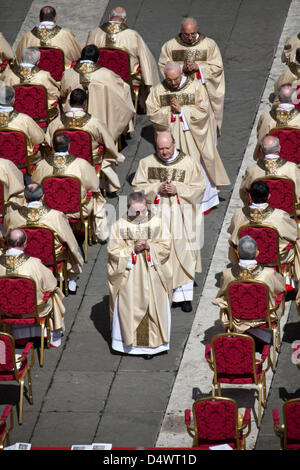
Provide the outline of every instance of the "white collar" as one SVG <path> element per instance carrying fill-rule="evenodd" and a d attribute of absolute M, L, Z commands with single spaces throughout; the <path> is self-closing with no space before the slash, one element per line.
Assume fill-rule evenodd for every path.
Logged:
<path fill-rule="evenodd" d="M 86 59 L 84 60 L 80 60 L 80 63 L 95 63 L 91 60 Z"/>
<path fill-rule="evenodd" d="M 109 23 L 114 24 L 120 24 L 123 22 L 121 21 L 110 21 L 112 20 L 108 21 Z"/>
<path fill-rule="evenodd" d="M 39 27 L 39 29 L 53 29 L 56 25 L 57 24 L 51 21 L 42 21 L 44 22 L 40 22 Z"/>
<path fill-rule="evenodd" d="M 183 34 L 182 36 L 182 32 L 180 35 L 183 42 L 187 43 L 186 39 L 185 41 Z M 199 36 L 199 34 L 198 32 L 196 38 L 194 42 L 197 40 L 198 40 Z M 189 42 L 188 44 L 190 44 Z"/>
<path fill-rule="evenodd" d="M 31 68 L 35 66 L 35 64 L 23 62 L 22 63 L 21 61 L 20 66 L 24 67 L 28 67 Z"/>
<path fill-rule="evenodd" d="M 263 157 L 266 159 L 278 159 L 280 156 L 276 154 L 267 154 Z"/>
<path fill-rule="evenodd" d="M 33 202 L 29 202 L 27 206 L 29 208 L 33 208 L 43 206 L 43 203 L 40 201 L 31 201 Z"/>
<path fill-rule="evenodd" d="M 184 75 L 182 75 L 182 77 L 179 87 L 182 87 L 186 81 L 187 79 L 188 78 Z"/>
<path fill-rule="evenodd" d="M 14 110 L 15 109 L 11 106 L 8 106 L 0 105 L 0 112 L 4 113 L 8 113 Z"/>
<path fill-rule="evenodd" d="M 238 265 L 244 268 L 248 268 L 257 264 L 257 261 L 255 260 L 246 260 L 243 259 L 239 260 L 239 261 Z"/>
<path fill-rule="evenodd" d="M 85 113 L 84 109 L 82 108 L 71 107 L 67 113 L 65 114 L 68 116 L 78 113 Z"/>
<path fill-rule="evenodd" d="M 13 256 L 17 256 L 24 253 L 24 251 L 18 248 L 11 248 L 6 251 L 6 254 Z"/>
<path fill-rule="evenodd" d="M 252 202 L 250 206 L 250 208 L 255 209 L 261 210 L 265 209 L 268 205 L 268 203 L 256 203 Z"/>
<path fill-rule="evenodd" d="M 175 150 L 172 157 L 171 157 L 167 160 L 165 160 L 159 156 L 159 158 L 164 162 L 168 162 L 166 163 L 174 161 L 176 159 L 178 155 L 178 151 L 176 148 Z"/>
<path fill-rule="evenodd" d="M 68 152 L 55 152 L 54 155 L 57 156 L 63 156 L 68 155 Z"/>
<path fill-rule="evenodd" d="M 295 107 L 295 105 L 291 103 L 280 103 L 277 108 L 278 109 L 282 110 L 289 111 L 293 110 Z"/>

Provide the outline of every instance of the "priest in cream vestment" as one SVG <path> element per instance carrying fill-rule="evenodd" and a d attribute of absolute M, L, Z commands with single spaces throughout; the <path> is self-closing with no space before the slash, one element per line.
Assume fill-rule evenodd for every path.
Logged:
<path fill-rule="evenodd" d="M 228 310 L 228 304 L 226 296 L 226 290 L 229 284 L 234 281 L 241 282 L 246 280 L 256 282 L 264 282 L 269 288 L 269 297 L 270 307 L 275 307 L 277 296 L 285 292 L 285 284 L 283 276 L 271 268 L 263 266 L 256 262 L 255 258 L 257 253 L 257 246 L 254 240 L 247 236 L 241 239 L 238 246 L 239 258 L 236 264 L 231 268 L 227 269 L 222 273 L 221 286 L 216 297 L 212 303 L 220 308 L 220 319 L 224 328 L 229 328 Z M 265 321 L 255 320 L 245 320 L 233 319 L 233 327 L 235 332 L 240 333 L 246 333 L 249 328 L 256 328 L 265 323 Z M 276 312 L 271 312 L 271 320 L 280 319 L 282 312 L 280 306 Z"/>
<path fill-rule="evenodd" d="M 118 48 L 126 51 L 130 57 L 130 67 L 134 83 L 142 84 L 148 88 L 158 84 L 160 80 L 158 70 L 157 64 L 149 48 L 141 36 L 134 30 L 127 26 L 127 15 L 125 9 L 117 6 L 110 14 L 108 22 L 103 23 L 100 27 L 89 32 L 86 44 L 94 44 L 99 48 Z"/>
<path fill-rule="evenodd" d="M 40 159 L 40 154 L 36 152 L 35 147 L 43 143 L 45 139 L 45 133 L 31 117 L 24 113 L 20 113 L 14 109 L 14 105 L 15 93 L 13 88 L 9 86 L 3 85 L 0 89 L 0 128 L 16 130 L 22 131 L 27 136 L 27 151 L 30 158 L 30 163 L 33 163 Z"/>
<path fill-rule="evenodd" d="M 144 355 L 146 359 L 152 358 L 154 354 L 169 350 L 171 320 L 170 307 L 171 272 L 168 261 L 170 253 L 171 236 L 160 218 L 152 214 L 147 208 L 145 196 L 140 193 L 132 193 L 128 199 L 128 213 L 119 219 L 112 227 L 108 247 L 108 279 L 110 294 L 110 307 L 112 331 L 112 346 L 114 350 L 130 354 Z"/>
<path fill-rule="evenodd" d="M 284 84 L 291 84 L 296 87 L 299 83 L 300 75 L 300 48 L 299 46 L 296 50 L 295 58 L 293 61 L 289 61 L 287 66 L 282 72 L 276 81 L 274 85 L 274 92 L 277 93 L 280 86 Z"/>
<path fill-rule="evenodd" d="M 1 65 L 4 61 L 8 60 L 9 61 L 13 59 L 14 57 L 14 52 L 11 46 L 6 39 L 2 33 L 0 31 L 0 77 L 1 75 Z"/>
<path fill-rule="evenodd" d="M 40 316 L 45 316 L 50 311 L 53 305 L 53 311 L 50 316 L 50 321 L 49 323 L 51 332 L 50 343 L 54 346 L 60 346 L 62 332 L 64 331 L 64 317 L 65 309 L 63 302 L 64 295 L 57 286 L 57 282 L 50 269 L 44 266 L 38 258 L 28 256 L 24 252 L 27 238 L 24 230 L 14 229 L 7 235 L 7 242 L 8 248 L 5 254 L 0 255 L 0 276 L 19 274 L 30 277 L 35 281 L 37 289 L 37 297 L 38 311 Z M 19 338 L 35 336 L 40 336 L 40 332 L 36 330 L 41 327 L 19 327 L 14 327 L 14 338 Z M 44 297 L 47 292 L 51 292 L 50 299 Z"/>
<path fill-rule="evenodd" d="M 89 164 L 86 160 L 72 156 L 68 152 L 70 144 L 69 137 L 65 134 L 58 134 L 53 141 L 54 155 L 49 155 L 43 160 L 38 163 L 36 168 L 32 175 L 32 181 L 37 183 L 42 184 L 43 178 L 47 176 L 64 175 L 77 177 L 81 182 L 81 189 L 82 211 L 84 216 L 92 214 L 94 238 L 98 241 L 105 241 L 108 236 L 108 231 L 106 215 L 104 207 L 105 201 L 99 189 L 99 179 L 93 166 Z M 75 214 L 67 214 L 67 218 L 77 218 L 81 215 L 77 213 Z"/>
<path fill-rule="evenodd" d="M 183 74 L 179 65 L 174 62 L 169 62 L 165 68 L 165 80 L 157 86 L 152 88 L 146 102 L 148 116 L 154 127 L 156 133 L 167 130 L 171 131 L 175 139 L 177 148 L 194 158 L 203 171 L 206 181 L 206 192 L 203 198 L 203 212 L 219 204 L 217 187 L 231 184 L 216 146 L 216 124 L 209 101 L 208 96 L 201 83 Z"/>
<path fill-rule="evenodd" d="M 34 47 L 55 47 L 60 49 L 64 52 L 65 67 L 69 68 L 74 60 L 75 62 L 80 57 L 82 46 L 75 37 L 72 31 L 61 27 L 56 24 L 56 12 L 54 8 L 49 6 L 46 6 L 41 9 L 39 17 L 40 22 L 38 26 L 36 26 L 30 31 L 24 34 L 18 43 L 16 49 L 16 60 L 20 63 L 22 59 L 22 54 L 25 47 L 33 46 Z"/>
<path fill-rule="evenodd" d="M 68 279 L 77 278 L 82 270 L 83 263 L 83 259 L 80 253 L 78 244 L 67 218 L 63 213 L 48 207 L 44 202 L 44 192 L 42 187 L 38 183 L 33 183 L 26 186 L 25 191 L 25 197 L 26 205 L 16 207 L 5 215 L 4 220 L 4 228 L 6 233 L 15 228 L 28 225 L 41 225 L 49 228 L 54 232 L 55 252 L 58 260 L 61 255 L 67 259 L 67 265 Z"/>
<path fill-rule="evenodd" d="M 268 185 L 263 181 L 252 182 L 250 190 L 251 201 L 250 205 L 237 210 L 232 217 L 228 231 L 230 235 L 229 244 L 229 258 L 232 263 L 237 262 L 235 249 L 238 244 L 238 232 L 240 227 L 252 223 L 270 226 L 276 228 L 279 234 L 279 250 L 281 263 L 292 262 L 294 267 L 292 275 L 297 282 L 300 277 L 300 243 L 296 221 L 290 217 L 288 213 L 280 209 L 275 209 L 268 205 L 269 189 Z M 287 285 L 293 285 L 293 280 L 287 279 Z M 295 249 L 290 245 L 295 244 Z"/>
<path fill-rule="evenodd" d="M 130 86 L 126 83 L 115 73 L 104 67 L 100 67 L 97 63 L 99 56 L 99 51 L 97 47 L 93 45 L 88 45 L 82 51 L 81 58 L 74 67 L 64 72 L 61 83 L 61 97 L 67 102 L 64 107 L 64 111 L 68 110 L 69 96 L 72 90 L 79 88 L 84 89 L 88 94 L 88 112 L 97 117 L 104 123 L 116 141 L 122 133 L 133 130 L 132 118 L 135 112 L 131 96 Z"/>
<path fill-rule="evenodd" d="M 95 116 L 93 116 L 86 111 L 87 100 L 87 96 L 85 91 L 81 89 L 74 89 L 70 95 L 70 106 L 69 111 L 63 112 L 54 120 L 50 124 L 47 129 L 45 137 L 47 143 L 51 148 L 54 133 L 60 129 L 81 129 L 86 131 L 90 134 L 92 141 L 91 143 L 92 147 L 93 165 L 101 165 L 101 171 L 107 179 L 109 192 L 114 192 L 121 188 L 119 178 L 114 168 L 116 164 L 121 163 L 125 160 L 124 155 L 117 151 L 113 137 L 103 122 Z"/>
<path fill-rule="evenodd" d="M 294 182 L 296 201 L 300 202 L 300 172 L 298 166 L 294 163 L 286 160 L 280 156 L 280 143 L 278 138 L 270 135 L 263 138 L 261 144 L 261 150 L 264 156 L 258 159 L 257 162 L 247 168 L 244 175 L 243 175 L 239 193 L 242 200 L 245 205 L 249 204 L 249 192 L 252 182 L 259 178 L 276 177 L 280 178 L 281 177 L 290 179 Z"/>
<path fill-rule="evenodd" d="M 225 80 L 222 56 L 218 46 L 214 40 L 206 36 L 198 31 L 197 21 L 193 18 L 185 18 L 182 23 L 180 33 L 174 38 L 168 41 L 162 46 L 159 59 L 159 65 L 161 73 L 163 74 L 165 65 L 171 61 L 178 62 L 183 68 L 183 72 L 198 79 L 203 85 L 208 94 L 210 103 L 212 108 L 217 126 L 218 135 L 220 136 L 223 117 L 223 113 L 225 92 Z"/>
<path fill-rule="evenodd" d="M 24 200 L 24 183 L 23 174 L 16 166 L 13 162 L 4 158 L 0 158 L 0 180 L 3 184 L 3 195 L 4 203 L 7 204 L 16 203 L 23 204 Z"/>
<path fill-rule="evenodd" d="M 40 69 L 37 65 L 40 58 L 40 51 L 36 48 L 30 47 L 23 50 L 22 61 L 19 65 L 16 61 L 11 63 L 0 76 L 0 80 L 6 85 L 13 86 L 22 84 L 43 85 L 47 92 L 49 118 L 52 119 L 58 114 L 58 101 L 60 97 L 60 83 L 55 80 L 54 79 L 49 72 Z"/>
<path fill-rule="evenodd" d="M 291 84 L 284 84 L 280 86 L 278 91 L 279 103 L 274 103 L 270 111 L 262 114 L 259 119 L 257 126 L 257 144 L 252 157 L 256 160 L 263 156 L 261 149 L 261 142 L 264 137 L 269 134 L 272 129 L 284 127 L 300 128 L 300 112 L 294 104 L 295 96 L 295 90 Z"/>
<path fill-rule="evenodd" d="M 191 157 L 176 149 L 174 138 L 170 132 L 159 133 L 156 139 L 156 145 L 157 153 L 141 159 L 132 183 L 134 190 L 143 192 L 152 211 L 157 212 L 167 225 L 172 237 L 170 260 L 172 264 L 173 280 L 173 302 L 180 302 L 183 311 L 192 311 L 191 302 L 193 298 L 193 285 L 196 273 L 201 271 L 201 260 L 200 249 L 203 242 L 203 219 L 201 203 L 205 189 L 205 179 L 198 165 Z"/>
<path fill-rule="evenodd" d="M 296 55 L 296 51 L 300 46 L 300 34 L 293 34 L 287 38 L 284 44 L 284 46 L 281 57 L 282 62 L 288 65 L 290 63 L 294 62 L 295 60 Z"/>

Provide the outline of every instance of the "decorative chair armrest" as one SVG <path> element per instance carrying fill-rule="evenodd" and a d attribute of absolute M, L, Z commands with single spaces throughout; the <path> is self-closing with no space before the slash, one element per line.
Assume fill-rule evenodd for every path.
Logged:
<path fill-rule="evenodd" d="M 28 342 L 25 347 L 23 351 L 21 356 L 20 357 L 16 362 L 24 360 L 25 357 L 26 359 L 29 354 L 30 352 L 31 351 L 33 350 L 33 346 L 34 346 L 33 342 Z"/>
<path fill-rule="evenodd" d="M 185 411 L 185 424 L 188 426 L 192 425 L 191 424 L 191 410 L 187 409 Z"/>
<path fill-rule="evenodd" d="M 250 409 L 246 409 L 245 412 L 243 420 L 243 425 L 248 425 L 250 421 L 251 414 L 251 410 Z"/>
<path fill-rule="evenodd" d="M 273 422 L 274 426 L 276 426 L 280 425 L 279 414 L 278 409 L 274 409 L 272 410 Z"/>
<path fill-rule="evenodd" d="M 205 349 L 205 359 L 207 360 L 211 360 L 211 344 L 206 344 Z"/>
<path fill-rule="evenodd" d="M 265 345 L 263 348 L 262 354 L 261 357 L 261 361 L 264 362 L 269 355 L 270 355 L 271 345 Z"/>
<path fill-rule="evenodd" d="M 4 410 L 0 419 L 0 425 L 4 423 L 7 419 L 13 408 L 13 405 L 7 405 Z"/>

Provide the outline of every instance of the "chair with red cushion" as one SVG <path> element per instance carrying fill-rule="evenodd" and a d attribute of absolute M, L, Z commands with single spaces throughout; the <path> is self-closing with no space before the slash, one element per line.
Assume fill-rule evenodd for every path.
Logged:
<path fill-rule="evenodd" d="M 258 386 L 258 409 L 257 426 L 261 427 L 262 405 L 266 408 L 266 382 L 265 375 L 271 364 L 270 359 L 270 346 L 265 344 L 260 360 L 256 360 L 255 353 L 255 340 L 250 336 L 245 334 L 233 333 L 225 333 L 216 335 L 212 339 L 211 344 L 206 344 L 205 357 L 210 367 L 214 373 L 212 387 L 212 395 L 215 396 L 215 387 L 217 384 L 218 390 L 218 395 L 221 396 L 221 384 L 239 385 L 252 384 Z M 267 359 L 267 364 L 264 370 L 263 365 Z"/>
<path fill-rule="evenodd" d="M 43 264 L 49 268 L 53 273 L 55 277 L 60 279 L 60 288 L 63 292 L 63 283 L 65 288 L 64 290 L 66 297 L 68 294 L 68 275 L 67 268 L 66 247 L 63 246 L 60 254 L 56 256 L 55 247 L 55 236 L 53 230 L 48 227 L 36 224 L 32 225 L 28 224 L 29 225 L 20 226 L 19 228 L 25 231 L 27 236 L 27 244 L 24 252 L 30 256 L 39 258 Z"/>
<path fill-rule="evenodd" d="M 122 78 L 125 82 L 129 84 L 133 93 L 135 97 L 134 102 L 135 107 L 134 124 L 133 122 L 135 128 L 138 102 L 139 86 L 133 84 L 133 80 L 135 76 L 139 73 L 139 70 L 133 71 L 131 69 L 130 61 L 130 57 L 128 53 L 124 50 L 117 48 L 99 48 L 100 55 L 99 56 L 98 63 L 101 67 L 105 67 L 114 72 Z"/>
<path fill-rule="evenodd" d="M 14 85 L 15 94 L 15 98 L 14 107 L 18 112 L 26 114 L 30 116 L 41 128 L 45 128 L 49 125 L 50 119 L 48 109 L 48 98 L 47 89 L 43 85 L 22 84 L 18 85 Z"/>
<path fill-rule="evenodd" d="M 10 446 L 10 433 L 12 430 L 14 426 L 13 413 L 13 405 L 7 405 L 4 410 L 0 418 L 0 450 L 2 450 L 4 446 L 4 442 L 6 442 L 6 446 Z M 9 428 L 7 425 L 8 417 L 9 419 Z"/>
<path fill-rule="evenodd" d="M 51 294 L 45 292 L 44 301 L 40 304 L 37 303 L 37 294 L 35 281 L 31 278 L 27 276 L 17 275 L 9 275 L 5 276 L 0 276 L 0 322 L 4 327 L 21 326 L 32 326 L 37 325 L 41 327 L 40 364 L 41 368 L 44 363 L 44 347 L 45 327 L 47 334 L 47 348 L 50 344 L 50 338 L 49 317 L 52 313 L 52 307 L 46 316 L 39 316 L 38 307 L 46 303 Z"/>
<path fill-rule="evenodd" d="M 191 419 L 191 410 L 185 410 L 185 422 L 188 434 L 193 438 L 192 448 L 207 449 L 211 446 L 228 444 L 233 449 L 243 450 L 247 449 L 245 440 L 251 430 L 250 409 L 246 409 L 244 415 L 238 412 L 237 404 L 233 399 L 221 397 L 209 397 L 195 400 L 192 409 L 192 415 L 193 419 Z M 245 433 L 242 431 L 247 428 Z M 193 420 L 193 427 L 191 424 Z"/>
<path fill-rule="evenodd" d="M 64 52 L 60 48 L 54 47 L 50 47 L 44 46 L 39 48 L 41 54 L 40 59 L 37 65 L 41 69 L 49 72 L 53 78 L 57 81 L 61 81 L 65 67 L 65 63 Z"/>
<path fill-rule="evenodd" d="M 247 235 L 255 240 L 259 251 L 259 256 L 255 259 L 262 265 L 276 268 L 276 270 L 284 276 L 288 276 L 290 284 L 292 284 L 293 270 L 293 261 L 283 264 L 281 262 L 281 257 L 288 253 L 290 249 L 294 249 L 294 246 L 291 242 L 284 251 L 279 252 L 279 234 L 277 228 L 257 223 L 250 223 L 240 227 L 238 233 L 239 239 Z"/>
<path fill-rule="evenodd" d="M 1 128 L 0 133 L 0 158 L 4 158 L 13 162 L 18 168 L 23 173 L 27 173 L 31 175 L 35 167 L 34 165 L 30 165 L 30 162 L 28 152 L 28 141 L 27 137 L 23 131 L 19 130 L 12 129 L 6 128 Z M 34 153 L 30 156 L 32 156 L 36 153 Z"/>
<path fill-rule="evenodd" d="M 30 404 L 33 404 L 32 386 L 31 375 L 31 370 L 34 364 L 34 350 L 32 341 L 27 343 L 21 355 L 16 355 L 15 350 L 15 342 L 13 337 L 9 333 L 0 332 L 0 382 L 9 381 L 17 381 L 20 386 L 19 411 L 19 424 L 22 424 L 23 420 L 23 410 L 24 386 L 26 375 L 28 379 L 29 397 Z"/>
<path fill-rule="evenodd" d="M 70 224 L 78 224 L 80 221 L 84 227 L 84 232 L 85 240 L 84 244 L 85 262 L 88 260 L 88 244 L 92 245 L 92 227 L 91 214 L 87 216 L 83 215 L 82 205 L 86 202 L 81 200 L 81 182 L 77 177 L 73 176 L 58 175 L 56 176 L 49 176 L 42 179 L 42 184 L 44 191 L 45 204 L 52 208 L 60 211 L 67 215 Z M 73 216 L 79 212 L 79 216 Z M 89 195 L 88 193 L 86 200 L 88 199 Z"/>
<path fill-rule="evenodd" d="M 278 138 L 280 142 L 280 148 L 281 146 L 280 154 L 283 158 L 296 164 L 300 164 L 300 128 L 284 127 L 282 128 L 275 128 L 270 130 L 269 134 Z"/>
<path fill-rule="evenodd" d="M 283 425 L 280 425 L 279 414 L 277 409 L 272 409 L 273 418 L 273 422 L 275 434 L 280 437 L 281 450 L 300 450 L 300 398 L 288 400 L 284 403 L 282 408 L 283 420 Z"/>
<path fill-rule="evenodd" d="M 270 307 L 270 298 L 268 285 L 260 281 L 248 280 L 242 281 L 232 281 L 227 287 L 225 295 L 227 300 L 228 306 L 229 331 L 235 332 L 233 321 L 234 319 L 240 322 L 247 321 L 251 321 L 264 322 L 257 328 L 269 328 L 273 334 L 273 356 L 272 365 L 274 370 L 276 363 L 276 348 L 279 354 L 281 345 L 280 334 L 280 318 L 271 320 L 271 313 L 276 312 L 282 305 L 282 314 L 284 310 L 285 291 L 278 296 L 275 307 Z"/>

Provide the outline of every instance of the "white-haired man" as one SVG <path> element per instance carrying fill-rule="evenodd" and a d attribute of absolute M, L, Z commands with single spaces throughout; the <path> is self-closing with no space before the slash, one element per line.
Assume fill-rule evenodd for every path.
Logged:
<path fill-rule="evenodd" d="M 255 258 L 257 257 L 258 253 L 256 242 L 250 236 L 246 236 L 240 239 L 238 246 L 238 252 L 239 258 L 238 263 L 231 268 L 226 269 L 222 274 L 221 285 L 216 298 L 213 300 L 213 304 L 219 306 L 220 310 L 220 320 L 225 328 L 229 327 L 228 312 L 228 304 L 226 296 L 226 291 L 229 284 L 233 281 L 242 281 L 246 280 L 255 282 L 258 281 L 265 283 L 269 288 L 269 297 L 270 307 L 275 307 L 278 295 L 285 292 L 285 284 L 284 277 L 273 269 L 268 267 L 264 267 L 258 263 Z M 234 331 L 242 334 L 250 328 L 255 328 L 260 326 L 265 321 L 253 320 L 233 320 Z M 279 313 L 271 312 L 271 319 L 279 318 L 276 315 L 280 315 L 281 309 Z"/>
<path fill-rule="evenodd" d="M 22 56 L 22 62 L 19 64 L 15 61 L 11 63 L 0 76 L 0 80 L 6 85 L 11 86 L 22 84 L 43 85 L 47 89 L 48 109 L 50 119 L 52 119 L 58 115 L 58 100 L 60 96 L 60 84 L 53 78 L 49 72 L 40 69 L 37 65 L 40 59 L 40 52 L 38 48 L 33 47 L 29 47 L 24 49 Z"/>
<path fill-rule="evenodd" d="M 189 17 L 182 20 L 180 33 L 174 38 L 168 41 L 162 46 L 159 61 L 159 66 L 162 74 L 166 64 L 170 61 L 177 61 L 183 68 L 183 72 L 188 75 L 191 75 L 198 79 L 205 87 L 208 93 L 210 102 L 215 118 L 217 125 L 218 134 L 220 134 L 223 117 L 223 113 L 225 89 L 225 81 L 222 57 L 218 46 L 214 40 L 206 36 L 198 31 L 198 24 L 195 18 Z"/>
<path fill-rule="evenodd" d="M 203 199 L 203 212 L 208 211 L 219 203 L 217 187 L 229 185 L 230 181 L 216 147 L 216 124 L 207 93 L 202 84 L 190 77 L 183 74 L 180 65 L 176 62 L 167 62 L 164 71 L 165 79 L 158 85 L 152 88 L 146 102 L 148 116 L 154 127 L 155 132 L 170 131 L 175 139 L 176 147 L 186 154 L 194 158 L 201 167 L 206 179 L 206 192 Z"/>
<path fill-rule="evenodd" d="M 72 32 L 68 29 L 60 27 L 56 24 L 57 16 L 55 8 L 51 6 L 45 6 L 41 8 L 39 15 L 39 25 L 34 27 L 31 31 L 25 33 L 18 43 L 16 50 L 16 58 L 18 62 L 22 62 L 22 56 L 24 48 L 29 46 L 38 47 L 43 47 L 43 46 L 60 48 L 64 53 L 65 65 L 66 69 L 70 67 L 73 61 L 77 60 L 80 56 L 82 45 L 77 40 Z"/>
<path fill-rule="evenodd" d="M 158 134 L 156 138 L 156 152 L 140 160 L 139 165 L 132 183 L 134 189 L 144 193 L 150 206 L 157 211 L 167 225 L 172 237 L 170 260 L 172 265 L 173 281 L 173 302 L 179 303 L 184 312 L 192 311 L 193 286 L 196 273 L 201 271 L 201 257 L 200 250 L 203 240 L 201 231 L 203 220 L 201 204 L 205 189 L 205 178 L 199 166 L 192 157 L 175 148 L 175 140 L 170 132 L 166 131 Z"/>
<path fill-rule="evenodd" d="M 122 7 L 116 7 L 109 13 L 108 21 L 104 23 L 99 27 L 89 32 L 86 44 L 95 44 L 98 48 L 113 47 L 123 49 L 129 54 L 131 71 L 134 75 L 134 83 L 143 85 L 145 89 L 143 90 L 145 94 L 149 88 L 160 82 L 157 64 L 149 48 L 141 36 L 134 30 L 127 26 L 127 15 L 126 10 Z"/>

